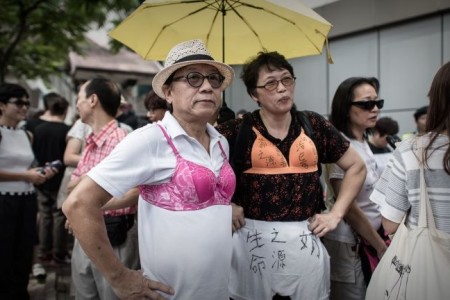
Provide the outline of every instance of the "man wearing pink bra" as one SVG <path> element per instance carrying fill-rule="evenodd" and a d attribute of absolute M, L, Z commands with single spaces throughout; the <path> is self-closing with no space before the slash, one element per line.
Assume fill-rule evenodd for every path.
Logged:
<path fill-rule="evenodd" d="M 321 300 L 329 298 L 330 280 L 330 265 L 328 253 L 319 238 L 337 226 L 361 187 L 366 172 L 363 162 L 356 152 L 334 127 L 319 114 L 312 112 L 299 112 L 293 107 L 294 101 L 295 78 L 292 66 L 283 56 L 276 52 L 261 52 L 243 67 L 242 78 L 250 96 L 261 108 L 240 118 L 220 125 L 216 128 L 229 140 L 231 154 L 230 158 L 237 177 L 236 193 L 233 198 L 233 243 L 232 270 L 229 287 L 230 297 L 236 300 L 307 299 Z M 327 214 L 321 213 L 323 194 L 320 187 L 320 163 L 335 162 L 347 171 L 341 188 L 346 194 L 340 194 L 333 209 Z"/>
<path fill-rule="evenodd" d="M 118 296 L 125 299 L 205 299 L 228 300 L 228 283 L 231 266 L 232 240 L 232 210 L 230 202 L 236 186 L 235 176 L 228 160 L 229 146 L 227 140 L 208 123 L 221 104 L 221 93 L 233 81 L 234 73 L 230 66 L 213 60 L 202 41 L 192 40 L 177 45 L 170 51 L 165 61 L 165 67 L 154 78 L 152 84 L 155 93 L 172 105 L 173 113 L 167 112 L 162 120 L 138 129 L 125 138 L 104 161 L 89 172 L 87 179 L 83 180 L 64 204 L 64 209 L 70 221 L 76 236 L 85 251 L 114 288 Z M 113 255 L 106 239 L 104 226 L 99 218 L 100 209 L 112 195 L 118 198 L 133 186 L 140 186 L 138 213 L 139 250 L 143 273 L 128 270 Z"/>

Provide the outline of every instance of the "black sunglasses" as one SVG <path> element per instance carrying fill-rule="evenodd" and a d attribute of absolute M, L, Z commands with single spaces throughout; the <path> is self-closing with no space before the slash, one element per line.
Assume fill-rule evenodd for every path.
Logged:
<path fill-rule="evenodd" d="M 384 100 L 382 99 L 379 100 L 371 100 L 355 101 L 351 102 L 351 105 L 353 105 L 365 110 L 371 111 L 376 105 L 378 109 L 382 109 L 384 105 Z"/>
<path fill-rule="evenodd" d="M 30 101 L 19 99 L 17 99 L 13 101 L 9 100 L 8 103 L 15 104 L 18 108 L 19 106 L 19 108 L 24 106 L 28 108 L 29 108 L 31 104 Z"/>

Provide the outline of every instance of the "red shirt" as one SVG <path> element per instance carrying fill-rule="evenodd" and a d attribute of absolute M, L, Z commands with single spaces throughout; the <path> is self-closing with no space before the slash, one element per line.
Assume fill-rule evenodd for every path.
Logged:
<path fill-rule="evenodd" d="M 95 166 L 108 156 L 109 154 L 114 148 L 127 134 L 126 130 L 118 127 L 118 122 L 115 120 L 111 120 L 108 124 L 101 129 L 97 134 L 91 133 L 86 137 L 86 146 L 82 154 L 79 162 L 76 168 L 72 174 L 71 179 L 76 179 L 86 174 Z M 110 215 L 114 216 L 128 214 L 132 214 L 136 212 L 136 206 L 130 207 L 114 210 L 105 211 L 105 215 Z"/>

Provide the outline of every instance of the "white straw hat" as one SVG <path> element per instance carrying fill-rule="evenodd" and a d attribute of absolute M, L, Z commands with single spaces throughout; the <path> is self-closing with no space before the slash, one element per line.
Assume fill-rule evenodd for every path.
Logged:
<path fill-rule="evenodd" d="M 165 97 L 162 88 L 167 79 L 177 70 L 183 67 L 194 64 L 207 64 L 216 67 L 221 75 L 225 77 L 221 87 L 222 91 L 230 85 L 234 77 L 234 70 L 228 65 L 214 60 L 206 48 L 205 44 L 201 40 L 195 39 L 196 40 L 191 40 L 178 44 L 171 49 L 166 58 L 163 69 L 156 74 L 152 82 L 153 89 L 158 96 L 165 99 Z"/>

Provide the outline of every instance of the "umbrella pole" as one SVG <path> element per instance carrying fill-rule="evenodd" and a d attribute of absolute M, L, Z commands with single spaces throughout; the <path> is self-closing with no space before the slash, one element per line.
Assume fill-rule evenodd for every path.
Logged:
<path fill-rule="evenodd" d="M 222 21 L 222 62 L 225 63 L 225 19 L 226 13 L 224 1 L 222 0 L 221 3 Z"/>
<path fill-rule="evenodd" d="M 222 13 L 222 62 L 225 63 L 225 19 L 226 13 L 224 0 L 222 0 L 221 3 L 220 9 Z M 225 99 L 225 89 L 222 94 L 222 98 L 223 102 L 222 106 L 227 106 Z"/>

